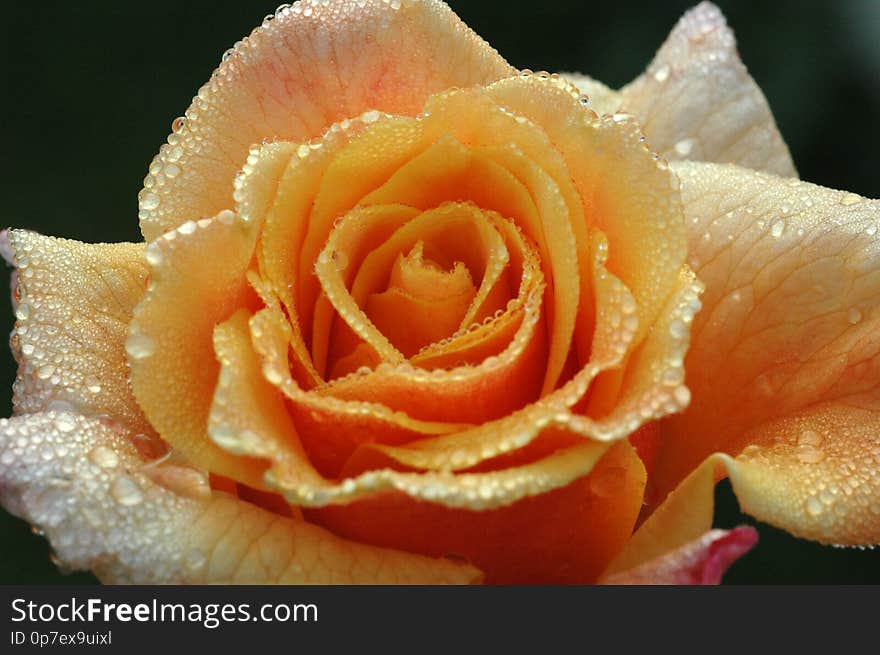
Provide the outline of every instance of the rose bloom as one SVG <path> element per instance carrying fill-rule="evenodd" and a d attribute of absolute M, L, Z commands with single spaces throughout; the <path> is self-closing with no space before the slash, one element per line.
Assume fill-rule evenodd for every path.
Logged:
<path fill-rule="evenodd" d="M 753 529 L 711 530 L 714 484 L 728 476 L 743 509 L 760 520 L 818 542 L 864 547 L 880 540 L 879 331 L 878 202 L 801 182 L 762 94 L 739 61 L 732 35 L 716 7 L 704 3 L 683 17 L 644 74 L 618 92 L 586 77 L 516 71 L 438 0 L 334 0 L 286 5 L 227 53 L 151 163 L 138 203 L 144 243 L 86 244 L 10 229 L 1 240 L 4 254 L 14 267 L 14 415 L 0 426 L 0 496 L 7 509 L 44 531 L 61 563 L 113 583 L 712 583 L 757 540 Z"/>

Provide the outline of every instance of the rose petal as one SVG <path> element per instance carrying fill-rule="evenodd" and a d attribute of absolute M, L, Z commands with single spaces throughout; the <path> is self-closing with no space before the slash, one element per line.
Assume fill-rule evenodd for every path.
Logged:
<path fill-rule="evenodd" d="M 877 474 L 878 351 L 878 284 L 878 241 L 873 237 L 880 225 L 880 203 L 849 194 L 730 166 L 684 163 L 675 166 L 681 179 L 691 241 L 691 259 L 706 287 L 703 311 L 694 319 L 691 350 L 685 363 L 693 399 L 687 411 L 662 423 L 662 445 L 655 479 L 661 498 L 713 452 L 721 451 L 739 458 L 711 458 L 728 472 L 744 508 L 762 519 L 798 535 L 826 542 L 860 545 L 880 542 L 880 479 Z M 716 465 L 707 462 L 687 480 L 707 475 L 702 491 L 685 494 L 693 498 L 707 496 L 716 476 L 698 472 Z M 702 517 L 702 529 L 707 529 L 709 518 Z"/>
<path fill-rule="evenodd" d="M 244 275 L 254 250 L 255 230 L 228 210 L 211 219 L 185 223 L 150 244 L 146 253 L 152 264 L 151 281 L 143 300 L 136 309 L 126 345 L 131 369 L 131 381 L 135 395 L 149 420 L 160 436 L 195 464 L 214 473 L 230 477 L 254 487 L 261 487 L 261 462 L 233 457 L 206 438 L 205 429 L 219 369 L 211 342 L 214 326 L 240 307 L 256 308 L 257 301 Z"/>
<path fill-rule="evenodd" d="M 480 579 L 477 569 L 448 560 L 437 560 L 345 541 L 314 525 L 278 516 L 220 492 L 185 495 L 156 484 L 149 466 L 142 462 L 120 426 L 68 413 L 47 412 L 0 421 L 0 500 L 14 513 L 40 527 L 48 537 L 59 561 L 71 569 L 92 569 L 103 582 L 143 584 L 180 583 L 211 584 L 312 584 L 467 583 Z M 186 469 L 196 476 L 206 475 L 194 469 Z"/>
<path fill-rule="evenodd" d="M 124 345 L 133 308 L 141 300 L 146 284 L 147 271 L 143 244 L 88 244 L 43 236 L 30 232 L 14 230 L 1 234 L 0 238 L 8 247 L 12 262 L 17 268 L 17 287 L 16 326 L 10 339 L 19 367 L 13 402 L 16 413 L 33 413 L 49 408 L 65 408 L 91 414 L 111 414 L 137 432 L 153 432 L 133 396 L 129 382 Z"/>
<path fill-rule="evenodd" d="M 180 131 L 172 134 L 155 159 L 140 198 L 141 227 L 147 241 L 157 238 L 166 229 L 232 208 L 232 182 L 251 146 L 268 138 L 302 141 L 318 136 L 333 123 L 371 109 L 411 115 L 419 111 L 427 95 L 450 87 L 483 84 L 513 72 L 500 56 L 460 21 L 444 3 L 434 0 L 404 0 L 394 3 L 371 0 L 361 2 L 305 0 L 283 10 L 236 45 L 193 100 Z"/>
<path fill-rule="evenodd" d="M 561 488 L 516 503 L 500 509 L 476 512 L 451 509 L 416 501 L 401 494 L 388 494 L 342 506 L 335 506 L 309 512 L 310 516 L 333 531 L 357 541 L 435 555 L 456 554 L 483 570 L 488 583 L 503 584 L 544 583 L 592 583 L 610 559 L 629 537 L 640 507 L 644 482 L 644 469 L 631 447 L 623 441 L 609 450 L 589 475 Z"/>
<path fill-rule="evenodd" d="M 581 104 L 577 90 L 562 79 L 532 75 L 502 80 L 489 86 L 488 92 L 496 102 L 540 126 L 562 156 L 582 202 L 587 224 L 602 231 L 607 236 L 609 252 L 608 269 L 625 283 L 637 301 L 638 331 L 633 346 L 638 343 L 650 329 L 676 283 L 686 252 L 685 235 L 676 179 L 663 162 L 655 160 L 642 141 L 638 125 L 627 115 L 616 115 L 598 119 Z M 579 344 L 579 353 L 585 345 Z"/>
<path fill-rule="evenodd" d="M 714 450 L 736 454 L 749 444 L 746 433 L 771 421 L 794 415 L 817 403 L 837 403 L 870 409 L 877 398 L 880 309 L 877 302 L 880 279 L 877 269 L 880 242 L 873 237 L 880 227 L 880 203 L 849 194 L 730 166 L 677 163 L 688 221 L 692 265 L 705 284 L 704 309 L 693 322 L 692 346 L 685 363 L 693 399 L 688 411 L 667 421 L 657 483 L 664 494 Z M 723 370 L 725 385 L 716 383 Z"/>
<path fill-rule="evenodd" d="M 733 34 L 718 8 L 708 2 L 704 2 L 684 15 L 675 27 L 646 72 L 619 92 L 620 108 L 637 116 L 653 148 L 669 160 L 697 160 L 736 164 L 785 176 L 797 176 L 787 147 L 779 133 L 764 96 L 740 60 Z"/>
<path fill-rule="evenodd" d="M 719 584 L 726 570 L 740 557 L 750 550 L 757 542 L 758 534 L 752 527 L 742 526 L 731 530 L 711 530 L 699 538 L 659 557 L 633 568 L 599 579 L 600 584 L 619 585 L 652 585 L 661 584 L 684 585 L 712 585 Z"/>
<path fill-rule="evenodd" d="M 387 467 L 369 471 L 338 481 L 322 477 L 314 466 L 317 457 L 307 441 L 302 448 L 296 429 L 302 424 L 291 420 L 278 393 L 259 373 L 259 361 L 248 343 L 247 312 L 238 312 L 227 322 L 216 329 L 215 340 L 221 365 L 220 381 L 211 412 L 209 432 L 214 441 L 230 453 L 272 460 L 266 478 L 270 487 L 284 494 L 294 505 L 313 506 L 342 503 L 392 490 L 449 507 L 484 509 L 502 506 L 564 486 L 587 474 L 608 448 L 607 444 L 596 442 L 574 443 L 533 461 L 495 471 L 455 475 L 446 470 L 423 474 L 397 471 Z M 355 412 L 339 421 L 340 428 L 357 434 L 371 420 L 378 423 L 384 415 L 356 411 L 365 405 L 349 403 Z M 330 424 L 334 411 L 340 412 L 340 401 L 330 398 L 314 401 L 313 412 L 324 411 L 321 436 L 325 439 L 337 429 Z M 250 321 L 252 331 L 265 336 L 272 324 L 257 319 L 266 313 L 261 312 Z M 307 402 L 300 398 L 289 377 L 280 386 L 299 403 Z M 388 439 L 388 430 L 378 433 Z"/>

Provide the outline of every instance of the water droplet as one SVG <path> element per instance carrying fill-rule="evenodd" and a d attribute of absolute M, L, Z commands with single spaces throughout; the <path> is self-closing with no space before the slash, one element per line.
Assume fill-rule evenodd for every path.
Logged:
<path fill-rule="evenodd" d="M 823 438 L 820 434 L 812 430 L 805 430 L 798 436 L 798 445 L 804 445 L 817 446 L 821 445 Z"/>
<path fill-rule="evenodd" d="M 862 312 L 857 308 L 854 307 L 848 310 L 847 317 L 848 322 L 854 325 L 858 323 L 862 320 Z"/>
<path fill-rule="evenodd" d="M 142 359 L 151 356 L 155 351 L 155 342 L 149 335 L 135 333 L 130 335 L 126 340 L 125 345 L 126 352 L 134 359 Z"/>
<path fill-rule="evenodd" d="M 39 367 L 36 371 L 36 375 L 39 379 L 43 380 L 47 380 L 53 375 L 55 371 L 55 367 L 50 364 L 46 364 Z"/>
<path fill-rule="evenodd" d="M 807 444 L 799 444 L 796 448 L 796 456 L 799 461 L 806 464 L 818 463 L 823 460 L 825 456 L 823 451 L 819 448 L 813 445 Z"/>
<path fill-rule="evenodd" d="M 378 120 L 381 116 L 380 112 L 376 110 L 371 110 L 362 114 L 361 117 L 362 122 L 369 124 L 374 122 Z"/>
<path fill-rule="evenodd" d="M 847 193 L 841 198 L 840 203 L 845 206 L 850 206 L 861 202 L 862 198 L 855 194 L 851 193 Z"/>
<path fill-rule="evenodd" d="M 333 260 L 338 271 L 343 271 L 348 266 L 349 260 L 348 256 L 344 251 L 338 250 L 334 250 L 331 256 L 332 260 Z"/>
<path fill-rule="evenodd" d="M 120 504 L 126 506 L 131 506 L 139 504 L 143 499 L 143 495 L 139 486 L 130 478 L 126 476 L 120 476 L 114 480 L 111 486 L 110 492 L 113 498 Z"/>
<path fill-rule="evenodd" d="M 772 237 L 777 238 L 781 237 L 785 230 L 786 224 L 784 219 L 780 219 L 772 223 L 770 232 Z"/>
<path fill-rule="evenodd" d="M 807 513 L 811 516 L 817 516 L 822 513 L 824 507 L 822 503 L 816 498 L 812 496 L 806 500 L 805 506 Z"/>
<path fill-rule="evenodd" d="M 150 192 L 144 193 L 140 199 L 140 204 L 142 209 L 147 210 L 152 210 L 158 207 L 159 203 L 159 197 L 157 194 Z"/>
<path fill-rule="evenodd" d="M 107 447 L 101 446 L 97 446 L 88 453 L 89 461 L 103 468 L 112 468 L 118 465 L 119 459 L 116 453 Z"/>
<path fill-rule="evenodd" d="M 158 266 L 162 263 L 163 259 L 161 248 L 154 242 L 145 248 L 145 258 L 148 264 L 154 267 Z"/>
<path fill-rule="evenodd" d="M 670 72 L 670 67 L 667 65 L 663 65 L 655 71 L 654 76 L 655 80 L 660 83 L 664 82 L 668 79 Z"/>
<path fill-rule="evenodd" d="M 74 430 L 76 426 L 76 422 L 73 415 L 68 413 L 62 413 L 55 418 L 55 427 L 61 432 L 70 432 Z"/>
<path fill-rule="evenodd" d="M 197 226 L 196 222 L 192 220 L 188 220 L 180 225 L 177 230 L 180 234 L 189 235 L 193 234 L 196 230 Z"/>
<path fill-rule="evenodd" d="M 694 139 L 690 138 L 686 138 L 677 142 L 674 147 L 676 152 L 682 157 L 686 157 L 691 154 L 695 145 Z"/>

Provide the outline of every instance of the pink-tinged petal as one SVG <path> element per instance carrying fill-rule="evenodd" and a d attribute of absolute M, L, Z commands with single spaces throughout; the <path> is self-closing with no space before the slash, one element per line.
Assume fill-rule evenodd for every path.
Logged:
<path fill-rule="evenodd" d="M 429 95 L 448 88 L 484 84 L 511 74 L 513 70 L 492 48 L 465 26 L 445 4 L 436 0 L 402 0 L 398 2 L 331 0 L 303 0 L 279 12 L 235 46 L 195 97 L 178 132 L 172 133 L 152 164 L 139 199 L 141 227 L 147 241 L 156 238 L 165 230 L 233 207 L 232 181 L 246 158 L 249 147 L 270 138 L 303 142 L 318 136 L 333 123 L 371 110 L 416 115 Z"/>
<path fill-rule="evenodd" d="M 211 492 L 204 471 L 160 461 L 143 462 L 129 439 L 131 434 L 120 425 L 68 413 L 48 412 L 0 421 L 0 500 L 10 511 L 39 527 L 47 536 L 60 563 L 71 569 L 92 569 L 103 582 L 145 584 L 182 583 L 205 584 L 400 584 L 470 583 L 480 579 L 478 570 L 450 559 L 435 559 L 346 541 L 317 526 L 272 513 L 221 492 Z"/>
<path fill-rule="evenodd" d="M 10 340 L 19 367 L 13 401 L 15 414 L 24 414 L 50 409 L 69 409 L 91 414 L 111 414 L 137 432 L 152 432 L 133 395 L 129 381 L 124 345 L 133 309 L 143 296 L 148 269 L 144 256 L 144 244 L 89 244 L 49 237 L 22 230 L 11 230 L 0 234 L 0 244 L 9 262 L 17 267 L 13 284 L 13 301 L 17 321 Z"/>
<path fill-rule="evenodd" d="M 735 164 L 784 176 L 797 176 L 790 154 L 778 130 L 766 99 L 740 59 L 734 36 L 718 8 L 707 1 L 684 14 L 644 74 L 616 93 L 589 78 L 577 74 L 565 75 L 590 97 L 593 108 L 600 113 L 629 112 L 636 115 L 652 147 L 669 160 L 695 160 Z"/>
<path fill-rule="evenodd" d="M 754 547 L 758 540 L 758 535 L 756 529 L 746 526 L 741 526 L 731 530 L 711 530 L 699 538 L 649 561 L 627 570 L 616 573 L 600 579 L 600 584 L 617 585 L 715 585 L 720 583 L 724 574 L 734 562 Z"/>

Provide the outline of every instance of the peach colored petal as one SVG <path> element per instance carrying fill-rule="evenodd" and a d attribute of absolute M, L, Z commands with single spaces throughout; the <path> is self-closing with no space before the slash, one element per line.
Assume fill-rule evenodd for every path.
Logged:
<path fill-rule="evenodd" d="M 205 487 L 191 486 L 189 495 L 154 482 L 161 477 L 139 458 L 122 426 L 69 413 L 51 411 L 0 421 L 0 499 L 9 510 L 44 530 L 59 561 L 71 569 L 92 569 L 103 582 L 144 584 L 181 583 L 212 584 L 309 584 L 470 583 L 480 579 L 477 569 L 446 559 L 435 559 L 349 542 L 309 523 L 281 517 L 220 492 L 205 491 Z M 205 477 L 204 472 L 189 467 L 190 476 Z"/>
<path fill-rule="evenodd" d="M 691 263 L 706 286 L 703 311 L 693 320 L 691 349 L 686 359 L 687 381 L 693 397 L 690 409 L 664 423 L 663 447 L 657 472 L 659 489 L 663 495 L 713 451 L 724 451 L 734 456 L 750 443 L 747 433 L 771 422 L 796 415 L 819 403 L 870 408 L 877 402 L 880 299 L 880 243 L 874 236 L 880 227 L 880 203 L 849 194 L 730 166 L 677 163 L 688 221 Z"/>
<path fill-rule="evenodd" d="M 373 109 L 411 115 L 419 111 L 427 95 L 450 87 L 483 84 L 513 72 L 500 56 L 460 21 L 445 4 L 436 0 L 403 0 L 391 3 L 374 0 L 360 2 L 303 0 L 283 10 L 236 45 L 192 101 L 181 129 L 171 134 L 153 162 L 139 198 L 141 226 L 147 240 L 155 239 L 166 229 L 232 208 L 232 182 L 251 146 L 268 138 L 306 141 L 317 136 L 335 122 Z"/>
<path fill-rule="evenodd" d="M 710 530 L 701 537 L 655 559 L 628 570 L 599 579 L 599 584 L 620 585 L 655 585 L 659 584 L 684 585 L 710 585 L 719 584 L 726 570 L 739 558 L 747 552 L 757 543 L 758 534 L 752 527 L 742 526 L 731 530 Z"/>
<path fill-rule="evenodd" d="M 357 541 L 376 544 L 438 556 L 452 554 L 471 562 L 485 573 L 487 583 L 591 583 L 629 537 L 640 507 L 645 477 L 641 462 L 627 443 L 621 442 L 610 449 L 588 476 L 580 478 L 568 485 L 499 509 L 471 512 L 417 502 L 401 494 L 388 494 L 342 506 L 334 506 L 308 512 L 309 516 L 337 533 Z"/>
<path fill-rule="evenodd" d="M 256 313 L 250 321 L 254 349 L 260 359 L 264 377 L 289 400 L 289 409 L 311 460 L 318 470 L 328 476 L 335 476 L 344 462 L 356 447 L 364 442 L 403 443 L 418 438 L 454 432 L 463 428 L 462 424 L 418 420 L 377 403 L 343 400 L 307 391 L 300 387 L 291 375 L 288 357 L 288 349 L 292 330 L 286 316 L 278 308 L 267 308 Z"/>
<path fill-rule="evenodd" d="M 491 85 L 487 91 L 497 103 L 541 126 L 554 146 L 561 154 L 579 195 L 588 225 L 603 232 L 608 238 L 609 250 L 608 270 L 624 282 L 636 299 L 639 326 L 635 346 L 650 329 L 676 283 L 686 250 L 682 212 L 677 192 L 678 182 L 665 164 L 653 157 L 642 141 L 638 125 L 628 116 L 621 114 L 599 118 L 584 108 L 577 89 L 558 77 L 531 75 L 506 79 Z"/>
<path fill-rule="evenodd" d="M 880 544 L 880 441 L 877 411 L 841 403 L 822 403 L 789 417 L 768 422 L 748 432 L 746 438 L 751 444 L 735 458 L 720 453 L 711 455 L 673 490 L 637 531 L 630 542 L 608 569 L 610 574 L 637 566 L 683 546 L 709 529 L 712 521 L 714 484 L 720 479 L 728 476 L 743 510 L 761 520 L 784 529 L 794 535 L 836 545 L 867 546 Z"/>
<path fill-rule="evenodd" d="M 349 502 L 386 491 L 398 491 L 417 499 L 428 500 L 443 506 L 482 509 L 504 506 L 566 485 L 589 472 L 609 446 L 599 442 L 577 443 L 534 461 L 496 471 L 455 475 L 448 471 L 421 473 L 402 472 L 387 468 L 366 471 L 356 476 L 337 481 L 322 477 L 314 467 L 315 456 L 299 439 L 297 412 L 292 423 L 278 392 L 259 375 L 260 362 L 248 344 L 246 312 L 238 312 L 227 322 L 217 328 L 215 339 L 221 364 L 220 382 L 210 416 L 210 435 L 226 451 L 236 455 L 271 460 L 271 465 L 265 476 L 268 485 L 283 494 L 293 504 L 315 507 Z M 364 420 L 357 421 L 356 411 L 363 411 L 366 403 L 343 403 L 331 398 L 315 399 L 311 393 L 298 397 L 289 377 L 280 384 L 289 397 L 298 403 L 313 402 L 311 411 L 324 413 L 322 437 L 327 440 L 333 433 L 333 413 L 347 410 L 352 413 L 340 422 L 342 429 L 363 430 Z M 265 309 L 249 321 L 258 341 L 270 338 L 270 322 L 258 320 L 267 315 Z M 382 415 L 380 406 L 367 420 L 395 420 Z M 274 380 L 273 362 L 269 364 L 267 378 Z"/>
<path fill-rule="evenodd" d="M 213 218 L 187 222 L 147 246 L 147 257 L 151 264 L 151 282 L 142 301 L 135 310 L 126 345 L 131 371 L 131 382 L 136 398 L 159 435 L 196 465 L 255 487 L 261 487 L 261 462 L 233 457 L 207 439 L 206 424 L 219 369 L 211 341 L 214 326 L 241 307 L 256 307 L 257 301 L 244 275 L 254 251 L 255 228 L 229 210 Z"/>
<path fill-rule="evenodd" d="M 9 341 L 20 367 L 14 387 L 13 408 L 18 415 L 49 409 L 69 409 L 93 415 L 110 414 L 136 432 L 153 433 L 132 394 L 129 382 L 124 345 L 134 306 L 140 301 L 146 286 L 147 269 L 143 244 L 88 244 L 42 236 L 31 232 L 12 230 L 0 236 L 16 268 L 15 314 L 17 322 Z"/>
<path fill-rule="evenodd" d="M 740 60 L 733 34 L 718 8 L 707 1 L 685 14 L 675 27 L 646 72 L 619 92 L 620 110 L 636 114 L 653 148 L 669 160 L 697 160 L 735 164 L 784 176 L 797 176 L 788 150 L 779 132 L 764 96 Z"/>

